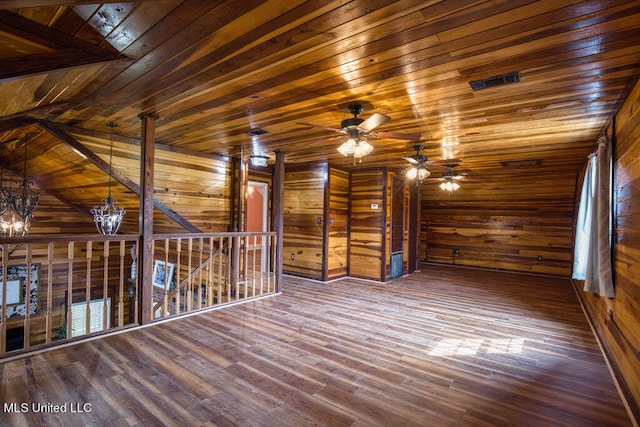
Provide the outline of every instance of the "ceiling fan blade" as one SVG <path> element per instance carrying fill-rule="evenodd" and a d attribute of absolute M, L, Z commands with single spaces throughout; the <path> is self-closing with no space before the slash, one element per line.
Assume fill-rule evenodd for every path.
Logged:
<path fill-rule="evenodd" d="M 403 140 L 418 141 L 422 138 L 420 133 L 405 133 L 395 132 L 381 131 L 376 133 L 376 137 L 381 138 L 398 139 Z"/>
<path fill-rule="evenodd" d="M 411 157 L 403 157 L 401 158 L 413 164 L 418 164 L 419 162 L 415 159 Z"/>
<path fill-rule="evenodd" d="M 390 117 L 379 113 L 375 113 L 363 122 L 358 125 L 358 129 L 367 131 L 371 131 L 377 127 L 390 120 Z"/>
<path fill-rule="evenodd" d="M 449 164 L 458 163 L 462 162 L 462 160 L 458 158 L 453 158 L 451 159 L 434 160 L 430 163 L 446 165 Z"/>
<path fill-rule="evenodd" d="M 319 128 L 327 130 L 336 132 L 340 132 L 341 130 L 336 128 L 326 127 L 328 126 L 316 125 L 308 123 L 301 122 L 297 122 L 298 125 L 303 125 L 303 126 Z"/>
<path fill-rule="evenodd" d="M 427 169 L 432 170 L 442 170 L 449 171 L 450 169 L 446 166 L 435 164 L 434 164 L 431 162 L 429 162 L 428 166 L 427 164 Z"/>

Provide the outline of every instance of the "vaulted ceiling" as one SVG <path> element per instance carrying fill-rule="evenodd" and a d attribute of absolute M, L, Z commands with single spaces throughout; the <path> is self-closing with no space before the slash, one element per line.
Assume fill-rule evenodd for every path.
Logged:
<path fill-rule="evenodd" d="M 347 106 L 356 100 L 363 105 L 362 119 L 378 113 L 391 117 L 377 131 L 417 133 L 431 160 L 461 159 L 459 167 L 477 178 L 534 170 L 538 173 L 577 175 L 595 142 L 637 79 L 640 61 L 640 1 L 474 0 L 432 1 L 403 0 L 329 1 L 269 0 L 219 1 L 173 0 L 92 3 L 87 1 L 11 0 L 0 2 L 0 159 L 4 168 L 20 174 L 22 161 L 14 148 L 29 134 L 34 155 L 29 158 L 29 177 L 45 192 L 84 209 L 104 196 L 109 142 L 107 122 L 116 122 L 114 154 L 119 160 L 118 184 L 134 194 L 138 172 L 126 174 L 137 153 L 141 112 L 156 115 L 156 142 L 163 153 L 188 153 L 203 157 L 201 168 L 214 167 L 210 163 L 240 156 L 285 152 L 286 164 L 327 161 L 344 168 L 378 166 L 405 167 L 416 140 L 373 138 L 374 152 L 357 164 L 335 151 L 340 142 L 332 129 L 351 116 Z M 517 73 L 517 82 L 493 86 L 505 73 Z M 487 87 L 474 90 L 471 81 L 485 81 Z M 158 188 L 170 191 L 171 179 Z"/>

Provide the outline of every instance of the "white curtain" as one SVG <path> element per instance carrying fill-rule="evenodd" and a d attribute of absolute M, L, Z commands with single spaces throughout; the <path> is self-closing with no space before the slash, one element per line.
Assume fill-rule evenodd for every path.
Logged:
<path fill-rule="evenodd" d="M 609 138 L 601 137 L 598 141 L 598 150 L 590 156 L 583 184 L 579 207 L 575 238 L 573 279 L 585 280 L 584 291 L 596 293 L 604 297 L 612 298 L 615 296 L 612 277 L 611 254 L 610 218 L 611 206 L 611 143 Z"/>

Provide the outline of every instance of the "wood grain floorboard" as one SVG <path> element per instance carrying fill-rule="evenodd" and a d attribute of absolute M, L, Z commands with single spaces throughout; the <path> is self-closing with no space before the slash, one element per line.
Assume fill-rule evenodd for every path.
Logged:
<path fill-rule="evenodd" d="M 422 271 L 386 284 L 347 278 L 325 284 L 286 276 L 282 294 L 171 321 L 0 363 L 0 400 L 4 406 L 0 425 L 105 426 L 488 426 L 627 426 L 632 425 L 606 364 L 569 281 L 564 279 L 429 265 L 424 265 Z M 67 412 L 33 412 L 31 403 L 67 405 Z M 29 404 L 28 412 L 7 412 L 6 403 Z M 89 403 L 90 411 L 71 413 L 70 408 Z"/>

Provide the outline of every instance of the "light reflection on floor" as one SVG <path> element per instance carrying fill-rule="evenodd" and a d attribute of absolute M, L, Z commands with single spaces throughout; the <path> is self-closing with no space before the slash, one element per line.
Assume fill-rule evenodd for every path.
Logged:
<path fill-rule="evenodd" d="M 467 355 L 465 356 L 480 354 L 522 354 L 524 347 L 525 339 L 521 338 L 501 338 L 497 339 L 487 338 L 470 338 L 466 339 L 443 339 L 433 348 L 429 351 L 429 355 L 438 356 Z"/>

